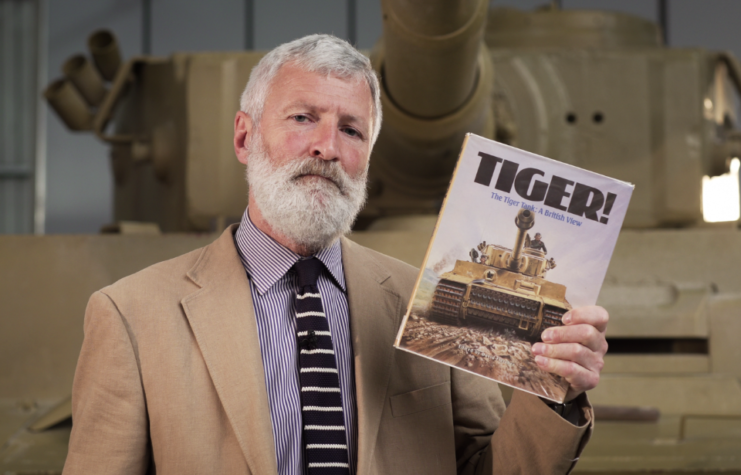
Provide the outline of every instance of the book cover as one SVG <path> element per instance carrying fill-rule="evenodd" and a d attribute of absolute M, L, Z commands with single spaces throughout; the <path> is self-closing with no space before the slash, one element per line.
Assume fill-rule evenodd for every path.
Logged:
<path fill-rule="evenodd" d="M 575 307 L 595 304 L 633 191 L 633 185 L 468 133 L 407 311 L 394 346 L 399 348 L 557 402 L 563 402 L 569 385 L 564 379 L 537 367 L 531 348 L 546 328 L 560 325 L 563 314 Z"/>

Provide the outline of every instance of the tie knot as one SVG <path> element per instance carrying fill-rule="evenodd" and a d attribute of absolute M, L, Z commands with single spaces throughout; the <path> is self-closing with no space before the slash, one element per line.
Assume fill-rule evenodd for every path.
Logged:
<path fill-rule="evenodd" d="M 312 256 L 311 258 L 300 260 L 295 263 L 293 267 L 297 274 L 299 287 L 312 286 L 316 286 L 317 281 L 319 276 L 322 271 L 323 264 L 320 260 Z"/>

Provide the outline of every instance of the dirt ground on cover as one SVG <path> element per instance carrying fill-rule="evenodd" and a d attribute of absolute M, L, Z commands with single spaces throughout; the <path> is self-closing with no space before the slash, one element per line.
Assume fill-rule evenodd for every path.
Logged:
<path fill-rule="evenodd" d="M 458 327 L 430 321 L 424 317 L 412 314 L 407 323 L 400 346 L 411 351 L 478 374 L 497 381 L 553 400 L 562 401 L 565 396 L 568 384 L 563 378 L 541 370 L 537 365 L 531 350 L 531 343 L 521 339 L 510 329 L 499 329 L 476 326 Z"/>

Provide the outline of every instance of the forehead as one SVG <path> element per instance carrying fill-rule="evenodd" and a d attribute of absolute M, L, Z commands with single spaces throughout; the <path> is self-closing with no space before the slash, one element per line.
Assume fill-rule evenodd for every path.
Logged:
<path fill-rule="evenodd" d="M 369 86 L 362 76 L 349 78 L 343 78 L 333 75 L 309 71 L 289 62 L 281 67 L 272 81 L 265 102 L 265 109 L 280 112 L 284 109 L 300 105 L 310 106 L 322 110 L 335 110 L 343 114 L 352 116 L 370 123 L 372 119 L 372 98 Z"/>

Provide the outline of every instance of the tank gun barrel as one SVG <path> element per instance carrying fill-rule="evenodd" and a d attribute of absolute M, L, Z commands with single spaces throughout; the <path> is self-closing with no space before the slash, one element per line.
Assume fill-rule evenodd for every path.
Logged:
<path fill-rule="evenodd" d="M 390 97 L 402 110 L 417 117 L 434 118 L 450 114 L 459 108 L 471 94 L 475 86 L 479 69 L 477 65 L 478 55 L 481 48 L 485 21 L 486 1 L 476 0 L 465 0 L 452 2 L 448 0 L 398 0 L 383 2 L 384 18 L 384 40 L 386 47 L 383 74 L 386 90 Z"/>
<path fill-rule="evenodd" d="M 468 132 L 493 138 L 494 120 L 491 108 L 491 92 L 493 85 L 493 69 L 490 56 L 484 42 L 484 31 L 488 6 L 488 0 L 463 0 L 454 2 L 446 0 L 382 0 L 384 31 L 382 41 L 373 53 L 372 60 L 382 79 L 383 127 L 374 151 L 370 173 L 371 189 L 390 191 L 385 197 L 371 196 L 377 206 L 393 208 L 401 201 L 420 209 L 429 208 L 429 212 L 436 212 L 449 183 L 463 139 Z M 410 200 L 418 200 L 413 206 Z"/>
<path fill-rule="evenodd" d="M 515 223 L 517 227 L 517 234 L 514 246 L 513 247 L 512 256 L 509 264 L 510 268 L 517 270 L 519 268 L 521 259 L 522 252 L 527 231 L 533 227 L 535 223 L 534 213 L 532 211 L 525 209 L 521 209 L 518 213 L 515 219 Z"/>

